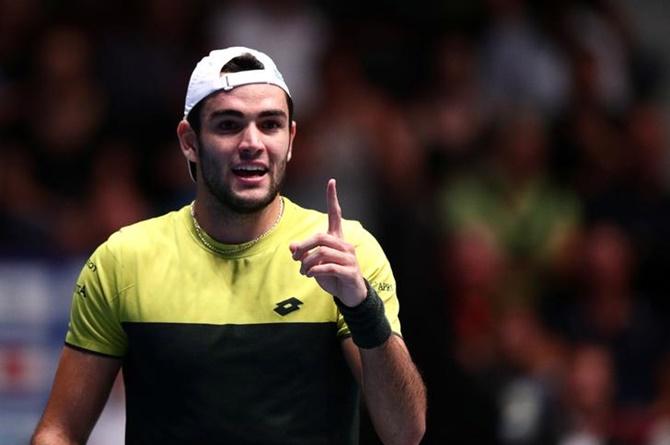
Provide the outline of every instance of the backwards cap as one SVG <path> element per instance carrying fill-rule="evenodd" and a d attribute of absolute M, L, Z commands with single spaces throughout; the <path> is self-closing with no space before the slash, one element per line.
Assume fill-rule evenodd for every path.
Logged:
<path fill-rule="evenodd" d="M 281 74 L 270 57 L 259 51 L 244 47 L 230 47 L 225 49 L 213 50 L 197 64 L 191 76 L 187 91 L 184 112 L 184 119 L 189 113 L 202 99 L 219 90 L 229 91 L 238 86 L 261 83 L 275 85 L 284 90 L 289 97 L 291 96 L 288 88 Z M 230 73 L 221 73 L 222 67 L 233 59 L 249 53 L 262 64 L 264 68 Z"/>

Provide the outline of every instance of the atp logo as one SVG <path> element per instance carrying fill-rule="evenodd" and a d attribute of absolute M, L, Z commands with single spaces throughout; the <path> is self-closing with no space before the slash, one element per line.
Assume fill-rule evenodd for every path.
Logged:
<path fill-rule="evenodd" d="M 285 316 L 295 311 L 299 310 L 303 302 L 298 299 L 294 297 L 289 298 L 277 303 L 274 311 L 280 315 Z"/>

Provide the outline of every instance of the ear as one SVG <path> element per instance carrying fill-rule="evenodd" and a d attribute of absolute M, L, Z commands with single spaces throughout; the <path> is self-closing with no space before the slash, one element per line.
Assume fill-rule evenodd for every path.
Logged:
<path fill-rule="evenodd" d="M 297 125 L 295 121 L 292 121 L 291 124 L 289 135 L 289 144 L 287 158 L 287 162 L 291 160 L 292 154 L 293 144 L 297 129 Z"/>
<path fill-rule="evenodd" d="M 177 134 L 182 152 L 188 161 L 197 163 L 198 159 L 198 142 L 196 134 L 186 119 L 180 121 L 177 127 Z"/>

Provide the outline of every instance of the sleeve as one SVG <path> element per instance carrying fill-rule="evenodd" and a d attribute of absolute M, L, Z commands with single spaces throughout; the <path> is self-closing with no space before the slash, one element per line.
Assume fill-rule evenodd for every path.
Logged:
<path fill-rule="evenodd" d="M 77 280 L 73 294 L 69 325 L 65 341 L 67 345 L 93 352 L 116 357 L 124 356 L 127 346 L 127 338 L 121 325 L 118 295 L 120 294 L 118 279 L 120 265 L 110 250 L 109 241 L 99 247 L 86 262 Z"/>
<path fill-rule="evenodd" d="M 391 266 L 382 248 L 374 237 L 357 223 L 357 229 L 361 231 L 361 235 L 359 241 L 355 244 L 357 257 L 361 271 L 364 277 L 376 291 L 384 304 L 386 316 L 391 326 L 393 332 L 398 335 L 401 335 L 401 327 L 399 317 L 399 303 L 396 292 L 396 284 Z M 350 331 L 341 313 L 338 310 L 337 333 L 338 338 L 344 338 L 350 336 Z M 345 226 L 345 235 L 346 237 L 347 231 Z"/>

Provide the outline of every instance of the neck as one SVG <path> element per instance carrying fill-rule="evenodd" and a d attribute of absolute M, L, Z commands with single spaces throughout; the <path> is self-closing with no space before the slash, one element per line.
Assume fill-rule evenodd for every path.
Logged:
<path fill-rule="evenodd" d="M 260 237 L 272 228 L 279 221 L 283 208 L 282 198 L 278 194 L 271 203 L 259 211 L 251 213 L 240 213 L 223 206 L 215 199 L 196 198 L 194 205 L 195 218 L 200 227 L 211 237 L 224 244 L 239 244 L 251 241 Z"/>

